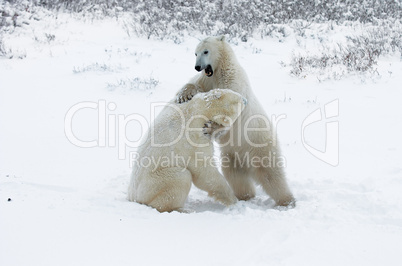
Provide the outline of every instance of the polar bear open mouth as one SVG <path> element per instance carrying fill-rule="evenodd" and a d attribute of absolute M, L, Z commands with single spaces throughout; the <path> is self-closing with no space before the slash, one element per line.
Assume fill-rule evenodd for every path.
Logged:
<path fill-rule="evenodd" d="M 211 77 L 213 74 L 213 70 L 211 66 L 212 65 L 207 65 L 207 67 L 205 69 L 205 75 L 209 77 Z"/>

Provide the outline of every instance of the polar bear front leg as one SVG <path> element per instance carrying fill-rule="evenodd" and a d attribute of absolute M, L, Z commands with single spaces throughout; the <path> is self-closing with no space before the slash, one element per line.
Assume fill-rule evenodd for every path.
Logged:
<path fill-rule="evenodd" d="M 181 167 L 172 167 L 158 170 L 154 172 L 151 172 L 146 176 L 141 177 L 141 181 L 137 187 L 135 201 L 152 207 L 156 209 L 160 212 L 164 212 L 179 211 L 183 210 L 184 204 L 188 196 L 191 187 L 192 177 L 190 171 Z"/>
<path fill-rule="evenodd" d="M 238 201 L 232 190 L 231 190 L 224 177 L 217 171 L 209 171 L 205 169 L 198 175 L 193 175 L 193 182 L 195 186 L 204 191 L 208 192 L 208 195 L 218 201 L 227 206 L 233 205 Z"/>
<path fill-rule="evenodd" d="M 225 179 L 219 172 L 217 168 L 210 160 L 213 155 L 213 147 L 208 147 L 205 149 L 198 149 L 197 152 L 202 155 L 197 156 L 200 158 L 204 158 L 207 160 L 193 160 L 191 163 L 193 166 L 191 170 L 193 177 L 193 182 L 196 187 L 207 192 L 209 196 L 227 206 L 235 204 L 237 201 L 237 199 L 230 187 L 227 183 Z"/>
<path fill-rule="evenodd" d="M 222 164 L 222 171 L 226 179 L 233 191 L 238 200 L 243 200 L 247 201 L 255 197 L 256 194 L 254 182 L 248 172 L 247 168 L 240 165 L 244 162 L 237 161 L 236 156 L 223 148 L 221 152 Z"/>

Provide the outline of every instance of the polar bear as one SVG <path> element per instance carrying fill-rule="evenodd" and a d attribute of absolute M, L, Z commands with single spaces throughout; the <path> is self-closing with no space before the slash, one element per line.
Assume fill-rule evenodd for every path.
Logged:
<path fill-rule="evenodd" d="M 197 75 L 177 93 L 177 102 L 181 103 L 189 101 L 200 92 L 206 92 L 216 88 L 223 88 L 230 89 L 240 94 L 248 100 L 248 104 L 231 129 L 219 140 L 222 160 L 227 165 L 222 165 L 222 172 L 239 200 L 247 200 L 255 196 L 255 186 L 253 180 L 262 186 L 265 192 L 280 206 L 295 206 L 295 200 L 289 188 L 285 177 L 283 161 L 272 124 L 251 88 L 247 75 L 237 60 L 234 52 L 226 41 L 224 36 L 220 37 L 209 37 L 200 42 L 195 51 L 196 60 L 195 69 L 201 73 Z"/>
<path fill-rule="evenodd" d="M 192 183 L 197 187 L 207 192 L 212 197 L 226 205 L 236 204 L 237 199 L 223 176 L 219 172 L 215 158 L 210 152 L 212 144 L 207 135 L 224 132 L 239 117 L 247 102 L 241 95 L 230 90 L 216 89 L 205 93 L 200 93 L 193 97 L 192 101 L 177 105 L 174 100 L 164 108 L 155 120 L 149 131 L 145 140 L 138 150 L 138 156 L 135 161 L 128 193 L 128 200 L 140 203 L 156 208 L 159 212 L 182 211 Z"/>

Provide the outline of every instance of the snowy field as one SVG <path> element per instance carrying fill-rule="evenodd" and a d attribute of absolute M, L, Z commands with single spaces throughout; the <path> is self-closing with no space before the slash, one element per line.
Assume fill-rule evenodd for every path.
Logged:
<path fill-rule="evenodd" d="M 170 100 L 178 89 L 194 75 L 194 50 L 199 40 L 190 36 L 181 44 L 129 37 L 120 23 L 113 20 L 86 22 L 61 16 L 56 20 L 35 22 L 28 28 L 18 28 L 15 34 L 5 37 L 5 44 L 25 59 L 0 59 L 0 265 L 326 265 L 401 265 L 402 227 L 402 110 L 401 103 L 402 65 L 400 55 L 381 57 L 374 75 L 349 75 L 339 80 L 331 79 L 320 81 L 313 74 L 302 78 L 291 77 L 289 69 L 280 62 L 289 62 L 293 51 L 306 47 L 314 52 L 319 42 L 313 38 L 297 38 L 291 35 L 283 39 L 273 37 L 262 40 L 254 39 L 232 46 L 248 74 L 254 90 L 268 114 L 283 117 L 277 124 L 278 135 L 286 161 L 288 182 L 297 200 L 297 207 L 289 210 L 275 208 L 272 200 L 259 189 L 256 199 L 227 208 L 207 197 L 206 193 L 193 187 L 186 204 L 194 213 L 159 213 L 154 209 L 127 201 L 126 194 L 130 171 L 130 151 L 136 150 L 126 146 L 124 141 L 136 142 L 143 132 L 138 120 L 125 124 L 118 118 L 137 113 L 151 123 L 150 103 Z M 325 151 L 327 121 L 340 127 L 326 144 L 339 142 L 331 158 L 340 160 L 333 166 L 312 155 L 303 144 Z M 95 106 L 76 112 L 72 119 L 72 131 L 79 140 L 97 142 L 98 147 L 81 148 L 71 143 L 65 132 L 65 119 L 70 109 L 80 103 Z M 321 109 L 323 120 L 306 126 L 302 137 L 302 123 L 313 112 Z M 336 27 L 325 36 L 329 40 L 342 40 L 346 28 Z M 324 106 L 337 101 L 335 117 L 325 119 Z M 118 124 L 115 137 L 98 126 L 98 119 L 107 126 Z"/>

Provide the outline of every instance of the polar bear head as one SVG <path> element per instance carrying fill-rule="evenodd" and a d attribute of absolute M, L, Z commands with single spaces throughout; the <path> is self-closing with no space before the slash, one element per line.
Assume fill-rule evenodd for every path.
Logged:
<path fill-rule="evenodd" d="M 209 77 L 213 76 L 215 70 L 218 68 L 221 55 L 221 50 L 222 52 L 223 47 L 226 47 L 225 36 L 221 36 L 217 37 L 209 37 L 200 42 L 200 43 L 196 48 L 195 52 L 196 60 L 195 69 L 199 72 L 203 70 L 205 71 L 205 76 Z"/>
<path fill-rule="evenodd" d="M 197 93 L 194 97 L 189 103 L 195 107 L 198 114 L 202 114 L 207 120 L 212 121 L 218 124 L 226 127 L 230 127 L 236 120 L 244 109 L 248 101 L 238 93 L 228 89 L 215 89 L 205 93 Z"/>

